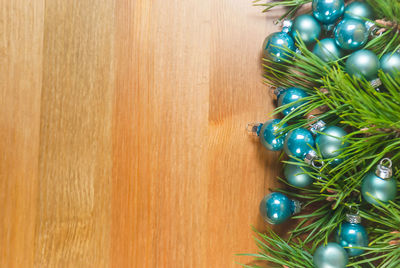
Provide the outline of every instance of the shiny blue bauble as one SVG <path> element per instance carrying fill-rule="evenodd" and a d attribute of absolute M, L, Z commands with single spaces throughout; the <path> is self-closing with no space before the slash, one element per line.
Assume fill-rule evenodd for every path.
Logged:
<path fill-rule="evenodd" d="M 261 143 L 268 149 L 273 151 L 277 151 L 282 150 L 284 145 L 285 135 L 282 135 L 282 128 L 289 126 L 285 123 L 280 129 L 277 125 L 282 121 L 279 119 L 271 119 L 263 124 L 260 130 L 259 134 Z"/>
<path fill-rule="evenodd" d="M 293 186 L 301 188 L 307 187 L 313 183 L 313 178 L 309 175 L 304 172 L 307 171 L 311 171 L 311 169 L 307 167 L 287 163 L 284 168 L 284 175 L 288 183 Z"/>
<path fill-rule="evenodd" d="M 397 187 L 396 180 L 392 178 L 387 179 L 383 179 L 379 177 L 373 172 L 369 172 L 363 179 L 361 187 L 361 192 L 363 197 L 365 201 L 372 204 L 379 205 L 379 203 L 374 199 L 376 199 L 384 203 L 386 203 L 391 200 L 395 199 L 397 192 Z M 370 197 L 367 193 L 373 196 L 374 198 Z"/>
<path fill-rule="evenodd" d="M 326 38 L 322 40 L 321 40 L 314 46 L 313 53 L 319 57 L 321 59 L 326 62 L 331 62 L 337 60 L 343 56 L 343 53 L 340 47 L 338 46 L 333 38 Z"/>
<path fill-rule="evenodd" d="M 312 147 L 314 147 L 315 143 L 312 133 L 308 130 L 304 128 L 299 128 L 289 131 L 285 139 L 284 148 L 284 149 L 287 155 L 296 157 L 296 158 L 300 159 L 304 159 L 308 152 L 309 153 L 311 149 L 312 151 Z"/>
<path fill-rule="evenodd" d="M 313 256 L 313 262 L 316 268 L 345 268 L 348 263 L 348 255 L 346 251 L 339 244 L 330 242 L 326 245 L 322 245 L 318 247 Z"/>
<path fill-rule="evenodd" d="M 299 37 L 306 45 L 310 44 L 314 42 L 319 38 L 321 31 L 321 27 L 319 23 L 313 16 L 306 14 L 298 16 L 294 19 L 293 24 L 291 30 L 293 38 Z"/>
<path fill-rule="evenodd" d="M 330 165 L 338 165 L 344 160 L 342 159 L 335 158 L 341 153 L 342 149 L 348 146 L 348 143 L 343 142 L 343 138 L 348 134 L 343 128 L 336 126 L 329 126 L 326 127 L 316 135 L 315 142 L 320 151 L 323 158 L 326 159 L 333 159 Z"/>
<path fill-rule="evenodd" d="M 360 19 L 362 20 L 366 19 L 373 20 L 374 18 L 374 14 L 371 7 L 368 3 L 359 1 L 354 1 L 346 6 L 344 12 L 344 18 Z"/>
<path fill-rule="evenodd" d="M 263 47 L 263 51 L 264 57 L 271 60 L 275 62 L 279 62 L 283 59 L 287 59 L 290 55 L 288 53 L 285 49 L 288 49 L 293 51 L 295 50 L 295 46 L 293 38 L 291 36 L 284 32 L 276 32 L 271 34 L 264 40 Z"/>
<path fill-rule="evenodd" d="M 333 24 L 344 12 L 344 0 L 313 0 L 312 3 L 313 14 L 317 20 L 324 24 Z"/>
<path fill-rule="evenodd" d="M 335 40 L 338 46 L 346 50 L 355 50 L 360 48 L 364 46 L 368 40 L 369 32 L 365 25 L 364 21 L 348 18 L 350 19 L 343 19 L 336 27 L 334 31 Z"/>
<path fill-rule="evenodd" d="M 285 195 L 278 192 L 274 192 L 264 197 L 260 204 L 260 212 L 265 221 L 271 224 L 279 224 L 284 222 L 292 216 L 296 210 L 296 206 L 294 202 Z"/>
<path fill-rule="evenodd" d="M 369 241 L 367 232 L 365 228 L 361 224 L 357 223 L 353 223 L 345 222 L 341 226 L 337 231 L 336 236 L 336 242 L 343 247 L 349 247 L 345 249 L 349 256 L 357 256 L 362 254 L 365 250 L 354 248 L 355 247 L 364 247 L 368 246 Z"/>
<path fill-rule="evenodd" d="M 281 93 L 278 98 L 278 106 L 287 105 L 287 104 L 295 102 L 303 98 L 308 96 L 308 94 L 303 90 L 299 88 L 294 87 L 290 87 Z M 285 116 L 292 112 L 292 111 L 296 109 L 303 104 L 304 104 L 304 101 L 300 101 L 287 108 L 282 111 L 283 115 Z"/>
<path fill-rule="evenodd" d="M 392 76 L 400 72 L 400 52 L 390 52 L 383 55 L 380 60 L 380 66 L 383 72 Z"/>
<path fill-rule="evenodd" d="M 358 78 L 364 78 L 368 81 L 375 80 L 378 76 L 378 71 L 380 67 L 380 63 L 378 58 L 375 53 L 369 50 L 358 50 L 350 55 L 346 61 L 345 68 L 346 72 L 351 76 L 354 76 Z"/>

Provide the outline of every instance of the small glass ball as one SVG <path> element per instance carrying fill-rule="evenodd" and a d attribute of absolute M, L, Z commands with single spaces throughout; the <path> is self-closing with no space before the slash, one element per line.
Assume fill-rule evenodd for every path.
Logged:
<path fill-rule="evenodd" d="M 319 21 L 324 24 L 332 24 L 343 14 L 345 6 L 344 5 L 344 0 L 313 0 L 312 3 L 313 14 L 315 18 Z"/>
<path fill-rule="evenodd" d="M 295 206 L 294 202 L 285 195 L 278 192 L 274 192 L 264 197 L 260 204 L 260 212 L 265 221 L 271 224 L 279 224 L 284 222 L 288 219 L 294 214 L 295 210 Z"/>
<path fill-rule="evenodd" d="M 336 236 L 336 242 L 343 247 L 349 247 L 345 249 L 349 256 L 357 256 L 363 254 L 364 250 L 353 247 L 364 247 L 368 246 L 369 241 L 367 232 L 365 228 L 361 224 L 357 223 L 349 223 L 347 222 L 342 224 L 340 229 L 337 230 Z"/>
<path fill-rule="evenodd" d="M 316 268 L 345 268 L 348 263 L 348 255 L 346 251 L 339 244 L 331 242 L 325 245 L 320 245 L 322 246 L 318 247 L 313 256 L 313 261 Z"/>
<path fill-rule="evenodd" d="M 379 203 L 374 199 L 376 199 L 384 203 L 388 202 L 395 199 L 397 192 L 397 187 L 396 180 L 392 178 L 387 179 L 383 179 L 379 177 L 373 172 L 369 172 L 363 179 L 361 187 L 361 192 L 363 197 L 367 202 L 372 204 L 379 205 Z M 373 198 L 366 193 L 368 193 L 374 197 Z"/>
<path fill-rule="evenodd" d="M 394 76 L 396 74 L 400 72 L 400 52 L 390 52 L 383 55 L 380 60 L 380 66 L 383 72 L 390 75 Z"/>
<path fill-rule="evenodd" d="M 264 41 L 263 45 L 263 49 L 264 57 L 271 60 L 275 62 L 279 62 L 283 59 L 287 59 L 290 55 L 288 53 L 285 49 L 289 49 L 293 51 L 295 50 L 295 46 L 293 38 L 291 36 L 284 32 L 277 32 L 270 34 Z"/>
<path fill-rule="evenodd" d="M 296 158 L 300 159 L 304 159 L 307 153 L 314 147 L 315 143 L 312 133 L 308 130 L 304 128 L 296 128 L 298 129 L 291 130 L 287 135 L 285 139 L 284 148 L 285 151 L 287 155 L 296 157 Z"/>
<path fill-rule="evenodd" d="M 308 94 L 303 90 L 299 88 L 294 87 L 290 87 L 280 94 L 278 98 L 278 106 L 287 105 L 287 104 L 295 102 L 303 98 L 308 96 Z M 304 103 L 305 102 L 301 101 L 283 110 L 282 112 L 285 117 L 287 115 L 296 109 Z"/>
<path fill-rule="evenodd" d="M 344 143 L 342 139 L 348 134 L 343 128 L 336 126 L 328 126 L 321 131 L 321 133 L 318 133 L 316 137 L 315 142 L 319 149 L 323 158 L 326 159 L 331 159 L 336 157 L 340 154 L 342 149 L 348 146 L 348 143 Z M 334 159 L 331 164 L 336 165 L 342 162 L 344 159 Z"/>
<path fill-rule="evenodd" d="M 344 18 L 361 19 L 366 19 L 373 20 L 374 18 L 374 14 L 371 7 L 368 3 L 359 1 L 354 1 L 346 6 L 344 12 Z"/>
<path fill-rule="evenodd" d="M 343 19 L 336 27 L 334 31 L 335 40 L 338 46 L 346 50 L 355 50 L 360 48 L 364 46 L 368 40 L 369 32 L 365 25 L 363 21 L 356 19 L 347 18 L 349 19 Z"/>
<path fill-rule="evenodd" d="M 309 171 L 311 171 L 311 169 L 307 167 L 303 166 L 304 167 L 297 165 L 289 163 L 285 165 L 284 170 L 284 175 L 290 185 L 301 188 L 307 187 L 313 183 L 313 179 L 310 175 L 306 174 L 304 170 Z"/>
<path fill-rule="evenodd" d="M 338 46 L 333 38 L 326 38 L 321 40 L 314 46 L 313 53 L 319 57 L 321 59 L 326 62 L 331 62 L 337 60 L 343 56 L 343 53 L 340 47 Z"/>
<path fill-rule="evenodd" d="M 288 126 L 287 124 L 283 124 L 283 125 L 280 129 L 277 125 L 282 121 L 279 119 L 271 119 L 263 124 L 262 126 L 259 134 L 261 143 L 269 150 L 276 151 L 282 150 L 283 149 L 285 137 L 287 135 L 282 135 L 282 129 Z"/>
<path fill-rule="evenodd" d="M 369 81 L 378 78 L 378 71 L 380 67 L 380 63 L 378 58 L 374 52 L 367 50 L 358 50 L 350 55 L 347 60 L 345 66 L 346 71 L 350 76 L 354 76 L 358 78 L 364 78 Z"/>
<path fill-rule="evenodd" d="M 314 42 L 319 38 L 321 31 L 321 27 L 317 20 L 312 16 L 307 14 L 304 14 L 299 16 L 295 18 L 292 27 L 292 34 L 293 38 L 299 37 L 306 44 L 310 44 Z"/>

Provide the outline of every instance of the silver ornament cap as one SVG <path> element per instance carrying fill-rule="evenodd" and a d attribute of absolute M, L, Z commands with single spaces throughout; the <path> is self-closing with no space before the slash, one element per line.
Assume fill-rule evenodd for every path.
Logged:
<path fill-rule="evenodd" d="M 320 120 L 315 123 L 311 125 L 310 130 L 313 134 L 317 134 L 317 132 L 323 130 L 325 128 L 326 124 L 324 121 Z"/>
<path fill-rule="evenodd" d="M 391 178 L 393 174 L 392 167 L 392 161 L 388 158 L 383 158 L 378 165 L 376 170 L 375 173 L 377 176 L 383 179 L 389 179 Z"/>
<path fill-rule="evenodd" d="M 352 214 L 348 213 L 347 215 L 346 213 L 346 221 L 353 224 L 357 224 L 361 223 L 361 217 L 357 214 Z"/>

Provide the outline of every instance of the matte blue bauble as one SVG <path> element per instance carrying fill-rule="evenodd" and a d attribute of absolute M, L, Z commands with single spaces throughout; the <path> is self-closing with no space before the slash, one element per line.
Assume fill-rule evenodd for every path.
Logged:
<path fill-rule="evenodd" d="M 345 222 L 341 226 L 337 231 L 336 236 L 336 242 L 343 247 L 350 247 L 345 249 L 349 256 L 357 256 L 363 253 L 365 250 L 354 248 L 355 247 L 364 247 L 368 246 L 368 235 L 365 229 L 361 224 L 357 223 L 353 223 Z"/>
<path fill-rule="evenodd" d="M 391 52 L 384 54 L 380 60 L 380 66 L 383 72 L 390 75 L 394 75 L 399 72 L 400 72 L 400 52 Z"/>
<path fill-rule="evenodd" d="M 335 159 L 334 158 L 340 154 L 342 149 L 348 146 L 348 143 L 344 143 L 342 139 L 348 134 L 343 128 L 336 126 L 329 126 L 320 131 L 316 136 L 315 142 L 319 149 L 323 158 L 325 159 L 334 159 L 334 160 L 330 164 L 336 165 L 342 162 L 344 159 Z"/>
<path fill-rule="evenodd" d="M 360 19 L 364 20 L 366 19 L 373 20 L 374 18 L 374 14 L 371 7 L 368 3 L 359 1 L 354 1 L 346 6 L 344 12 L 344 18 Z"/>
<path fill-rule="evenodd" d="M 287 155 L 292 156 L 293 156 L 300 159 L 304 159 L 307 153 L 314 147 L 315 143 L 312 133 L 308 130 L 303 128 L 296 128 L 298 129 L 291 130 L 287 135 L 285 139 L 284 148 L 285 151 Z"/>
<path fill-rule="evenodd" d="M 321 59 L 326 62 L 331 62 L 336 60 L 342 57 L 343 53 L 341 49 L 336 43 L 334 39 L 330 38 L 326 38 L 322 40 L 321 40 L 314 46 L 313 53 L 319 57 Z"/>
<path fill-rule="evenodd" d="M 343 14 L 345 6 L 344 5 L 344 1 L 342 0 L 313 0 L 312 4 L 313 14 L 317 20 L 324 24 L 332 24 Z"/>
<path fill-rule="evenodd" d="M 313 258 L 313 262 L 315 266 L 315 268 L 345 268 L 348 263 L 348 255 L 346 251 L 339 244 L 335 243 L 328 243 L 327 245 L 323 245 L 317 248 L 317 249 L 314 254 Z"/>
<path fill-rule="evenodd" d="M 379 205 L 379 203 L 374 199 L 376 199 L 384 203 L 386 203 L 391 200 L 395 199 L 397 192 L 397 187 L 396 180 L 392 178 L 384 179 L 380 178 L 373 172 L 369 172 L 363 179 L 361 187 L 361 192 L 364 199 L 369 203 Z M 374 198 L 370 197 L 367 193 L 373 196 Z"/>
<path fill-rule="evenodd" d="M 363 21 L 349 18 L 350 19 L 343 19 L 336 27 L 334 31 L 335 40 L 338 46 L 346 50 L 355 50 L 360 48 L 364 46 L 368 40 L 369 32 L 365 25 Z"/>
<path fill-rule="evenodd" d="M 290 87 L 281 93 L 278 98 L 278 106 L 287 105 L 287 104 L 295 102 L 303 98 L 308 96 L 308 94 L 303 90 L 299 88 L 294 87 Z M 296 109 L 304 103 L 303 101 L 300 101 L 287 108 L 282 111 L 283 115 L 285 116 L 292 112 L 292 111 Z"/>
<path fill-rule="evenodd" d="M 297 211 L 296 202 L 290 199 L 282 193 L 274 192 L 264 197 L 260 204 L 260 212 L 265 221 L 269 222 L 271 224 L 278 224 L 282 223 L 291 217 Z"/>
<path fill-rule="evenodd" d="M 264 57 L 271 60 L 275 62 L 279 62 L 283 59 L 287 59 L 289 57 L 288 52 L 284 49 L 288 49 L 293 51 L 295 50 L 295 46 L 293 38 L 291 36 L 284 32 L 277 32 L 269 35 L 264 41 L 263 45 L 263 49 Z"/>
<path fill-rule="evenodd" d="M 284 175 L 289 184 L 293 186 L 303 188 L 308 186 L 312 184 L 313 183 L 313 179 L 310 175 L 306 174 L 305 175 L 305 171 L 312 171 L 308 167 L 291 164 L 289 164 L 289 163 L 285 165 L 284 170 Z"/>
<path fill-rule="evenodd" d="M 277 151 L 282 150 L 284 145 L 285 135 L 282 135 L 282 128 L 289 126 L 285 123 L 280 129 L 277 125 L 282 121 L 279 119 L 271 119 L 262 125 L 261 129 L 259 134 L 261 143 L 268 149 L 273 151 Z"/>
<path fill-rule="evenodd" d="M 376 79 L 378 76 L 378 71 L 380 67 L 380 63 L 378 58 L 375 53 L 369 50 L 358 50 L 350 55 L 346 61 L 345 70 L 350 76 L 354 76 L 358 78 L 364 78 L 369 81 Z"/>
<path fill-rule="evenodd" d="M 298 37 L 306 44 L 310 44 L 314 42 L 319 38 L 321 31 L 321 27 L 317 20 L 312 16 L 307 14 L 306 14 L 298 16 L 294 19 L 291 31 L 292 31 L 292 35 L 294 39 Z"/>

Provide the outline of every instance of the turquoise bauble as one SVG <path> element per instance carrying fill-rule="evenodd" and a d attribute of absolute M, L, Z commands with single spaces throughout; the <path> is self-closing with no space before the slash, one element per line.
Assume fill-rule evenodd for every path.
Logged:
<path fill-rule="evenodd" d="M 331 62 L 336 60 L 342 57 L 343 53 L 341 49 L 336 43 L 334 39 L 330 38 L 326 38 L 322 40 L 321 40 L 314 46 L 313 53 L 321 59 L 326 62 Z"/>
<path fill-rule="evenodd" d="M 291 217 L 291 216 L 299 211 L 299 201 L 294 201 L 290 199 L 285 195 L 278 192 L 274 192 L 264 197 L 260 204 L 260 212 L 265 221 L 269 222 L 271 224 L 279 224 L 284 222 Z"/>
<path fill-rule="evenodd" d="M 284 145 L 285 135 L 282 135 L 282 129 L 288 126 L 287 124 L 284 124 L 280 129 L 277 125 L 282 121 L 279 119 L 273 119 L 264 123 L 261 128 L 259 134 L 261 143 L 268 149 L 273 151 L 277 151 L 282 150 L 282 149 Z"/>
<path fill-rule="evenodd" d="M 357 19 L 353 19 L 349 18 L 350 19 L 343 19 L 336 27 L 334 31 L 335 40 L 338 46 L 346 50 L 355 50 L 360 48 L 364 46 L 368 40 L 369 32 L 365 25 L 363 21 Z"/>
<path fill-rule="evenodd" d="M 315 266 L 315 268 L 345 268 L 348 263 L 348 255 L 346 251 L 339 244 L 330 242 L 326 245 L 321 245 L 323 246 L 318 247 L 313 256 L 313 262 Z"/>
<path fill-rule="evenodd" d="M 269 35 L 264 41 L 263 45 L 263 49 L 264 57 L 271 60 L 275 62 L 279 62 L 283 59 L 285 59 L 289 58 L 289 54 L 288 53 L 285 49 L 289 49 L 293 51 L 295 50 L 295 46 L 293 38 L 291 36 L 284 32 L 277 32 Z"/>
<path fill-rule="evenodd" d="M 341 153 L 342 149 L 348 146 L 348 143 L 344 143 L 342 139 L 348 134 L 343 128 L 336 126 L 328 126 L 318 133 L 315 139 L 315 142 L 320 151 L 323 158 L 326 159 L 334 159 L 330 164 L 335 165 L 340 164 L 344 159 L 335 159 L 340 153 Z"/>
<path fill-rule="evenodd" d="M 287 163 L 284 168 L 284 175 L 290 185 L 301 188 L 307 187 L 313 183 L 313 179 L 310 175 L 306 174 L 305 175 L 305 171 L 310 171 L 312 170 L 304 166 L 303 167 L 298 165 L 292 164 Z"/>
<path fill-rule="evenodd" d="M 314 42 L 319 38 L 321 31 L 321 27 L 317 20 L 312 16 L 307 14 L 297 16 L 293 22 L 292 29 L 291 28 L 293 38 L 299 37 L 306 44 L 310 44 Z"/>
<path fill-rule="evenodd" d="M 293 156 L 300 159 L 304 159 L 307 153 L 314 147 L 315 143 L 312 133 L 308 130 L 303 128 L 296 128 L 298 129 L 291 130 L 287 135 L 285 139 L 284 148 L 285 151 L 287 155 L 292 156 Z"/>
<path fill-rule="evenodd" d="M 400 52 L 391 52 L 383 55 L 380 60 L 380 66 L 383 72 L 390 75 L 394 75 L 399 72 L 400 72 Z"/>
<path fill-rule="evenodd" d="M 312 4 L 313 14 L 317 20 L 324 24 L 332 24 L 343 14 L 345 6 L 344 5 L 344 1 L 342 0 L 313 0 Z"/>
<path fill-rule="evenodd" d="M 372 204 L 379 205 L 379 203 L 374 199 L 376 199 L 384 203 L 386 203 L 391 200 L 395 199 L 397 192 L 397 185 L 395 179 L 391 178 L 385 179 L 380 178 L 373 172 L 369 172 L 363 179 L 361 187 L 361 192 L 363 197 L 367 202 Z M 373 198 L 366 194 L 368 193 L 374 197 Z"/>
<path fill-rule="evenodd" d="M 370 5 L 366 2 L 354 1 L 346 6 L 344 12 L 344 18 L 360 19 L 364 20 L 365 19 L 373 20 L 374 18 L 374 14 Z"/>
<path fill-rule="evenodd" d="M 308 96 L 308 94 L 303 90 L 299 88 L 294 87 L 290 87 L 281 93 L 278 98 L 278 106 L 287 105 L 287 104 L 295 102 L 303 98 Z M 296 109 L 303 104 L 304 104 L 304 101 L 300 101 L 287 108 L 282 111 L 283 115 L 285 116 L 292 112 L 292 111 Z"/>
<path fill-rule="evenodd" d="M 376 79 L 378 76 L 378 71 L 380 67 L 380 63 L 378 58 L 374 52 L 367 50 L 358 50 L 350 55 L 347 60 L 345 66 L 346 71 L 350 76 L 354 76 L 358 78 L 364 78 L 369 81 Z"/>
<path fill-rule="evenodd" d="M 349 256 L 357 256 L 362 254 L 365 250 L 354 248 L 355 247 L 364 247 L 368 246 L 368 235 L 366 230 L 361 224 L 357 223 L 353 223 L 345 222 L 341 226 L 337 231 L 336 236 L 336 242 L 343 247 L 349 247 L 345 249 Z"/>

